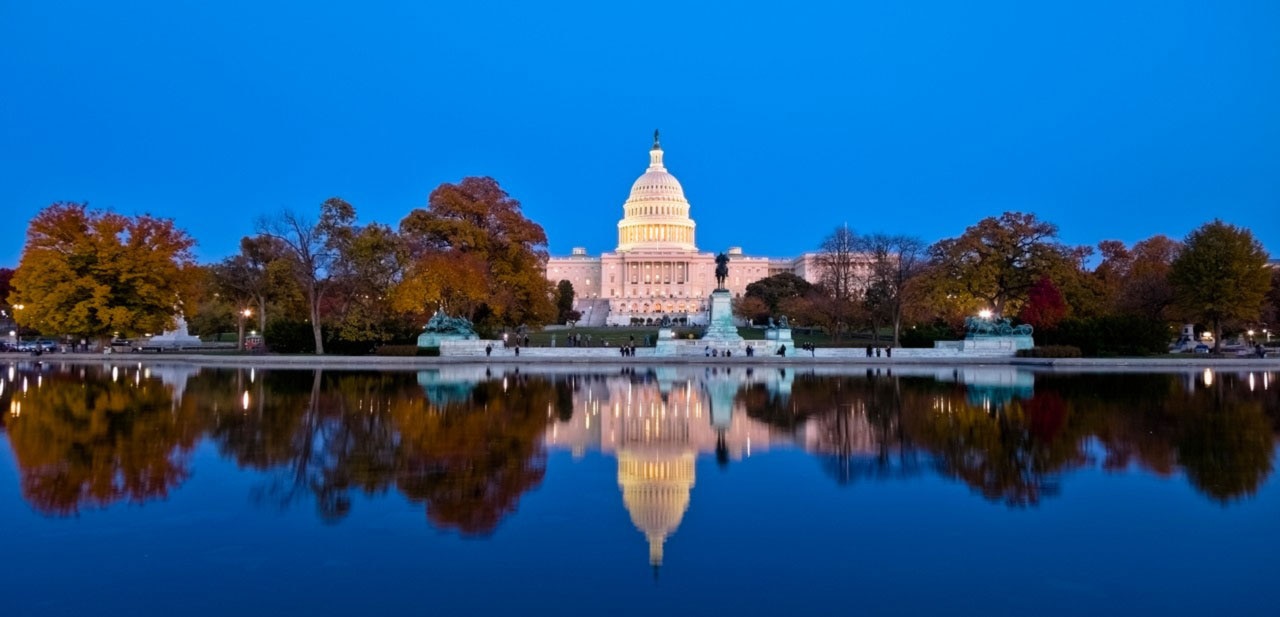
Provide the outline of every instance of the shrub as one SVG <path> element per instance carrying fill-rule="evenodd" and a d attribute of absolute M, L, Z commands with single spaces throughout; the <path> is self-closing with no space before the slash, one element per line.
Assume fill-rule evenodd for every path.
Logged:
<path fill-rule="evenodd" d="M 1022 350 L 1017 351 L 1017 357 L 1032 358 L 1078 358 L 1082 356 L 1081 349 L 1077 347 L 1069 345 L 1051 345 L 1047 346 L 1041 346 L 1030 349 Z"/>
<path fill-rule="evenodd" d="M 963 336 L 954 332 L 952 328 L 940 321 L 930 324 L 920 324 L 903 330 L 900 335 L 900 345 L 905 348 L 932 348 L 935 340 L 957 340 Z"/>
<path fill-rule="evenodd" d="M 1167 323 L 1134 316 L 1116 315 L 1081 319 L 1071 318 L 1062 321 L 1056 329 L 1036 333 L 1035 338 L 1042 345 L 1068 345 L 1078 347 L 1085 356 L 1139 356 L 1165 353 L 1172 338 L 1172 333 Z"/>
<path fill-rule="evenodd" d="M 268 346 L 273 352 L 282 353 L 315 353 L 315 347 L 313 333 L 310 324 L 306 322 L 283 319 L 269 321 L 264 334 L 264 338 Z"/>
<path fill-rule="evenodd" d="M 375 355 L 380 356 L 395 356 L 399 357 L 410 356 L 417 356 L 419 349 L 416 344 L 388 344 L 377 347 L 375 351 Z"/>

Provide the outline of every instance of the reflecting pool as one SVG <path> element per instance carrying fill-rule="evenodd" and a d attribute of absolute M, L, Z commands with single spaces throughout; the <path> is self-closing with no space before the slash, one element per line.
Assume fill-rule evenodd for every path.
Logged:
<path fill-rule="evenodd" d="M 216 369 L 177 365 L 10 362 L 0 367 L 0 554 L 4 615 L 671 615 L 718 611 L 728 615 L 853 614 L 1126 615 L 1275 614 L 1276 545 L 1280 545 L 1280 488 L 1273 472 L 1280 424 L 1280 373 L 1241 371 L 1064 374 L 1002 367 L 907 367 L 867 371 L 711 366 L 650 367 L 595 365 L 566 370 L 468 365 L 413 371 Z"/>

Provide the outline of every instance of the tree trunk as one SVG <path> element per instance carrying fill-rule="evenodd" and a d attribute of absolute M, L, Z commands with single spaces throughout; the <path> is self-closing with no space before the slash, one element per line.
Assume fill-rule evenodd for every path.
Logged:
<path fill-rule="evenodd" d="M 244 334 L 245 324 L 245 317 L 243 311 L 237 311 L 237 350 L 244 351 L 244 342 L 245 338 Z"/>
<path fill-rule="evenodd" d="M 324 355 L 322 336 L 319 315 L 319 299 L 317 290 L 313 287 L 310 296 L 310 308 L 312 327 L 315 345 L 315 351 L 316 355 Z"/>
<path fill-rule="evenodd" d="M 893 337 L 892 346 L 896 348 L 900 347 L 901 316 L 900 311 L 894 314 L 893 323 Z"/>

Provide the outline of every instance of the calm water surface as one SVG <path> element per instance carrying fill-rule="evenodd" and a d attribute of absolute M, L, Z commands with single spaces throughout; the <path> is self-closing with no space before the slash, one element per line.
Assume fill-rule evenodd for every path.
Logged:
<path fill-rule="evenodd" d="M 567 372 L 471 367 L 405 372 L 198 369 L 184 366 L 10 363 L 0 366 L 0 583 L 5 615 L 652 615 L 703 614 L 1274 615 L 1280 534 L 1280 487 L 1273 472 L 1280 424 L 1280 373 L 1238 371 L 1069 375 L 980 367 L 844 373 L 786 369 L 608 367 Z"/>

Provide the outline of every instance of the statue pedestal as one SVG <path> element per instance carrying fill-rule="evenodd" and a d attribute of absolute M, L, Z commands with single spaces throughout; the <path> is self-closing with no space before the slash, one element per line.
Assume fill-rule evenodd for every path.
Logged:
<path fill-rule="evenodd" d="M 449 341 L 465 341 L 478 340 L 478 336 L 473 334 L 445 333 L 425 332 L 418 337 L 418 348 L 439 348 L 442 342 Z"/>
<path fill-rule="evenodd" d="M 776 341 L 790 345 L 793 343 L 791 328 L 768 328 L 765 332 L 765 339 L 771 341 Z"/>
<path fill-rule="evenodd" d="M 726 290 L 715 290 L 711 295 L 711 304 L 709 324 L 705 333 L 701 340 L 706 344 L 714 345 L 718 343 L 731 344 L 736 346 L 744 340 L 738 333 L 732 312 L 732 301 L 730 292 Z"/>

